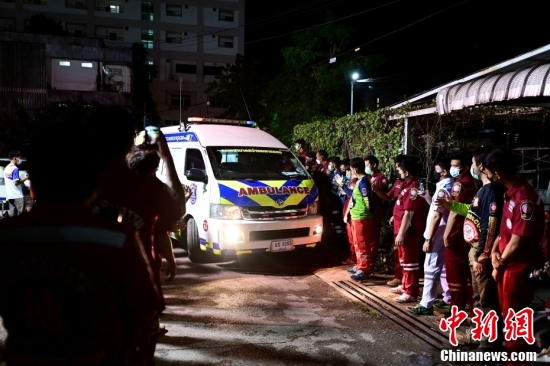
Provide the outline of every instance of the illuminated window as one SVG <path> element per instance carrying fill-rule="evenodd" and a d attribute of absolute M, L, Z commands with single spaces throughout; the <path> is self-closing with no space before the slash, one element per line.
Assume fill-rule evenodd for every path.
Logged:
<path fill-rule="evenodd" d="M 71 65 L 69 61 L 59 61 L 59 65 L 62 66 L 69 66 Z"/>
<path fill-rule="evenodd" d="M 86 68 L 92 68 L 93 66 L 93 64 L 89 62 L 82 62 L 81 65 L 81 67 Z"/>

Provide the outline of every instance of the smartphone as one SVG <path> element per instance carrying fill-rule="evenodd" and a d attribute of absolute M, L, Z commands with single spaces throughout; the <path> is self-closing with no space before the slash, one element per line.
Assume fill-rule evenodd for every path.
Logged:
<path fill-rule="evenodd" d="M 427 186 L 426 179 L 420 179 L 419 182 L 419 191 L 422 193 L 424 193 L 426 189 Z"/>

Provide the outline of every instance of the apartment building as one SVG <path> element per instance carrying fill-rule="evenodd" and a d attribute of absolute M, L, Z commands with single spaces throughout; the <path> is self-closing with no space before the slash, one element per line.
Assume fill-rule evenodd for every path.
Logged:
<path fill-rule="evenodd" d="M 205 93 L 208 83 L 213 81 L 224 65 L 233 62 L 237 53 L 244 54 L 244 0 L 168 0 L 154 1 L 118 0 L 0 0 L 0 30 L 22 32 L 27 31 L 29 19 L 32 15 L 41 13 L 60 22 L 65 30 L 73 37 L 101 38 L 107 47 L 130 47 L 132 43 L 142 43 L 149 53 L 148 62 L 158 66 L 158 77 L 152 81 L 151 88 L 159 114 L 165 124 L 177 124 L 180 117 L 180 103 L 182 119 L 191 116 L 213 117 L 223 112 L 223 105 L 217 102 L 215 96 Z"/>

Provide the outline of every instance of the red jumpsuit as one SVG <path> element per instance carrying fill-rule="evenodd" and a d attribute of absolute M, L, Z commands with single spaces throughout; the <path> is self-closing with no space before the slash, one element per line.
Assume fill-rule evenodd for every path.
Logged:
<path fill-rule="evenodd" d="M 451 293 L 451 305 L 456 305 L 461 310 L 465 310 L 468 300 L 472 298 L 468 283 L 471 278 L 471 274 L 468 255 L 471 247 L 464 239 L 463 229 L 465 217 L 457 214 L 450 232 L 447 239 L 448 246 L 445 253 L 445 264 L 449 289 Z M 468 171 L 456 178 L 451 191 L 451 198 L 455 201 L 470 204 L 472 201 L 477 191 L 473 178 Z"/>
<path fill-rule="evenodd" d="M 514 234 L 523 238 L 521 246 L 515 253 L 510 262 L 506 263 L 501 277 L 497 280 L 500 306 L 505 318 L 510 308 L 517 312 L 531 305 L 535 289 L 534 285 L 529 280 L 529 274 L 534 270 L 540 268 L 544 265 L 543 261 L 542 250 L 540 246 L 545 224 L 544 204 L 538 194 L 525 179 L 510 188 L 505 194 L 502 220 L 499 235 L 499 250 L 502 254 Z M 508 352 L 530 351 L 530 347 L 521 337 L 516 340 L 504 342 Z"/>
<path fill-rule="evenodd" d="M 420 252 L 422 244 L 424 240 L 423 236 L 428 208 L 426 201 L 421 197 L 419 197 L 419 181 L 415 179 L 408 182 L 404 182 L 401 191 L 398 196 L 394 206 L 393 213 L 394 235 L 398 236 L 405 211 L 413 211 L 413 216 L 409 228 L 405 231 L 403 245 L 398 247 L 400 264 L 403 270 L 402 288 L 404 292 L 411 296 L 415 297 L 419 295 L 419 286 Z"/>
<path fill-rule="evenodd" d="M 397 200 L 398 195 L 401 191 L 402 184 L 402 180 L 399 178 L 397 178 L 391 188 L 387 193 L 389 197 L 395 200 Z M 401 280 L 403 276 L 403 274 L 401 266 L 399 259 L 399 253 L 396 247 L 394 250 L 394 268 L 395 278 Z"/>
<path fill-rule="evenodd" d="M 375 263 L 378 256 L 378 248 L 379 244 L 382 225 L 382 221 L 384 220 L 384 212 L 383 201 L 377 194 L 373 193 L 372 196 L 372 203 L 374 210 L 374 215 L 372 223 L 372 228 L 374 235 L 371 235 L 370 252 L 373 257 Z M 386 178 L 382 173 L 378 171 L 369 176 L 370 182 L 372 186 L 375 186 L 383 192 L 386 193 L 388 192 L 388 182 Z"/>

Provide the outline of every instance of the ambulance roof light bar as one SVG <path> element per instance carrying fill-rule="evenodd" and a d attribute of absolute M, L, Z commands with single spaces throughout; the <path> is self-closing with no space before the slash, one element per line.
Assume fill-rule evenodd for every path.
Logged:
<path fill-rule="evenodd" d="M 182 122 L 184 129 L 187 130 L 187 124 L 207 124 L 228 125 L 233 125 L 249 127 L 256 127 L 255 121 L 238 120 L 222 119 L 214 118 L 192 117 L 188 117 L 188 123 Z"/>

